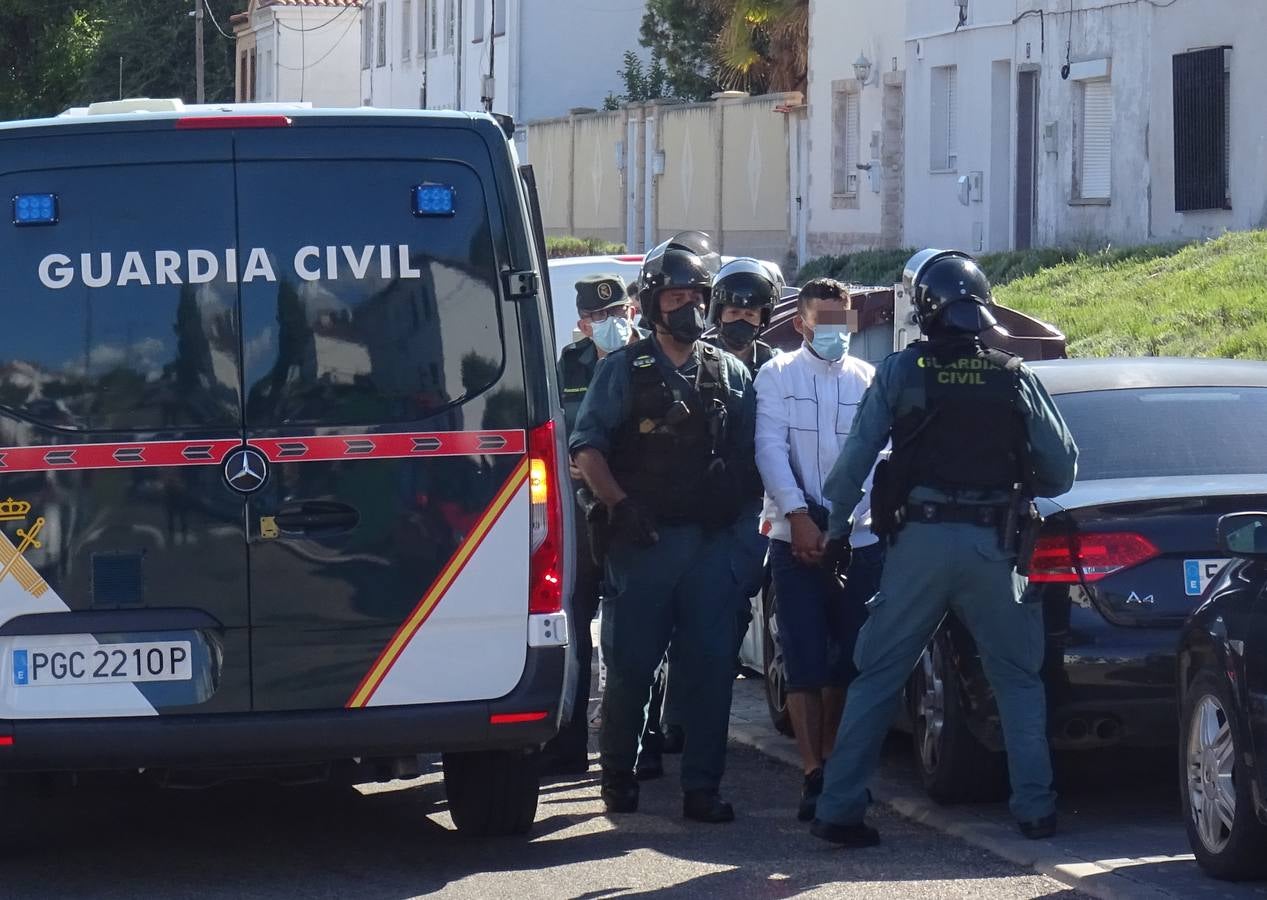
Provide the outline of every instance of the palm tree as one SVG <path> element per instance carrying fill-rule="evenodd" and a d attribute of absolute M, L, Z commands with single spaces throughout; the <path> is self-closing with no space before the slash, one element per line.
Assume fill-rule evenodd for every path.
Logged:
<path fill-rule="evenodd" d="M 727 88 L 745 90 L 754 94 L 775 91 L 805 91 L 807 83 L 809 0 L 707 0 L 724 18 L 725 24 L 715 40 L 720 79 Z"/>

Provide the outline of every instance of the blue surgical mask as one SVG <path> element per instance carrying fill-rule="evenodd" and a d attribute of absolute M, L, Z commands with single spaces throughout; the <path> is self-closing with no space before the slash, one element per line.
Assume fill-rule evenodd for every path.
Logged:
<path fill-rule="evenodd" d="M 830 362 L 838 361 L 848 353 L 850 338 L 850 333 L 847 327 L 843 325 L 819 325 L 814 328 L 810 346 L 817 355 Z"/>
<path fill-rule="evenodd" d="M 606 353 L 612 352 L 627 344 L 632 333 L 633 326 L 628 318 L 612 315 L 603 321 L 592 324 L 593 340 L 597 347 Z"/>

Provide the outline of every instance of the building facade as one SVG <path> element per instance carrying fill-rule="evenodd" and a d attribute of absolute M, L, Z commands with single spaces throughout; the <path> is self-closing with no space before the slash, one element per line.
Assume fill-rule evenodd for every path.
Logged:
<path fill-rule="evenodd" d="M 810 64 L 811 176 L 810 255 L 876 246 L 952 246 L 978 252 L 1042 246 L 1104 246 L 1199 238 L 1260 225 L 1267 214 L 1267 179 L 1262 176 L 1267 139 L 1256 114 L 1254 86 L 1267 78 L 1267 60 L 1253 50 L 1267 34 L 1267 7 L 1244 0 L 1152 2 L 1148 0 L 904 0 L 901 18 L 885 0 L 814 1 Z M 868 137 L 878 132 L 882 175 L 887 179 L 895 153 L 885 153 L 895 104 L 886 98 L 902 82 L 904 170 L 899 230 L 880 222 L 886 183 L 866 189 Z M 882 92 L 850 79 L 849 63 L 859 52 L 896 71 L 880 73 Z M 887 51 L 899 26 L 904 47 Z M 859 172 L 857 194 L 850 190 L 853 172 Z"/>
<path fill-rule="evenodd" d="M 356 78 L 362 15 L 360 0 L 250 0 L 247 9 L 229 19 L 236 38 L 235 97 L 240 102 L 285 102 L 308 101 L 317 107 L 355 107 L 362 102 Z"/>
<path fill-rule="evenodd" d="M 629 0 L 588 0 L 583 4 L 545 0 L 363 0 L 365 28 L 361 36 L 360 83 L 363 104 L 376 107 L 488 110 L 511 115 L 518 121 L 558 116 L 576 107 L 599 107 L 609 92 L 619 93 L 623 50 L 636 48 L 643 6 Z"/>

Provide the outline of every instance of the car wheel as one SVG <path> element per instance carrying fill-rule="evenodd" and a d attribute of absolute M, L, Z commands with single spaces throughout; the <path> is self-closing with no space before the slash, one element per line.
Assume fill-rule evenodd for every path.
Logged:
<path fill-rule="evenodd" d="M 764 605 L 763 660 L 766 699 L 771 720 L 775 728 L 784 735 L 793 736 L 794 732 L 787 704 L 786 679 L 786 667 L 778 637 L 778 628 L 776 615 L 777 595 L 772 582 L 767 589 Z"/>
<path fill-rule="evenodd" d="M 926 791 L 936 802 L 944 804 L 994 801 L 1005 793 L 1005 761 L 1002 754 L 992 752 L 982 745 L 970 731 L 958 686 L 948 639 L 940 629 L 922 655 L 911 677 L 908 687 L 911 711 L 913 741 L 917 765 Z"/>
<path fill-rule="evenodd" d="M 447 753 L 443 755 L 444 784 L 450 813 L 459 832 L 482 836 L 525 834 L 531 828 L 537 810 L 539 785 L 536 753 L 521 751 L 482 751 L 461 753 Z"/>
<path fill-rule="evenodd" d="M 1185 698 L 1182 715 L 1183 731 L 1180 751 L 1183 772 L 1182 803 L 1188 839 L 1197 861 L 1206 872 L 1217 878 L 1234 881 L 1267 875 L 1267 827 L 1258 820 L 1252 791 L 1252 772 L 1240 763 L 1238 756 L 1251 751 L 1241 729 L 1230 692 L 1222 678 L 1209 670 L 1198 673 Z"/>

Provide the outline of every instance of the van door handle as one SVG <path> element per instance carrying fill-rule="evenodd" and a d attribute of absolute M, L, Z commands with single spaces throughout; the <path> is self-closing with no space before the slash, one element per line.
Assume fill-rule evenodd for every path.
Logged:
<path fill-rule="evenodd" d="M 286 505 L 275 516 L 276 525 L 283 532 L 312 534 L 317 533 L 336 533 L 351 530 L 359 523 L 359 514 L 356 509 L 346 504 L 329 501 L 304 501 Z"/>

